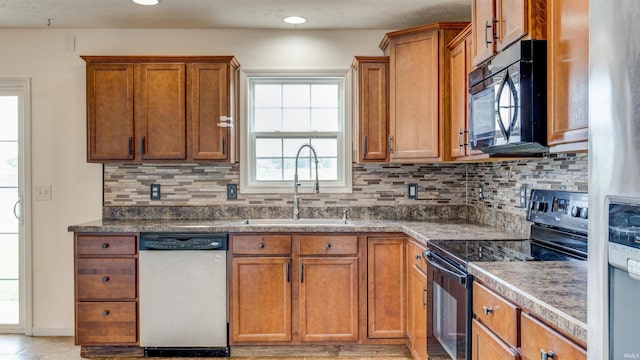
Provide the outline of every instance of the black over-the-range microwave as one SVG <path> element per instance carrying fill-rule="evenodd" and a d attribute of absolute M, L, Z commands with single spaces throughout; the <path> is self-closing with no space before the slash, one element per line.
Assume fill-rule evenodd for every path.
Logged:
<path fill-rule="evenodd" d="M 483 65 L 469 74 L 469 145 L 471 149 L 477 149 L 489 154 L 514 155 L 537 154 L 549 151 L 546 145 L 547 92 L 546 87 L 547 48 L 545 40 L 523 40 L 512 45 Z"/>

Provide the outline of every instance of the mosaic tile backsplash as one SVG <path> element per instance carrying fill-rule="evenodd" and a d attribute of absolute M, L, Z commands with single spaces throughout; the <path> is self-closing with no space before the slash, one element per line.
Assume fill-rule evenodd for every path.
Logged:
<path fill-rule="evenodd" d="M 588 154 L 548 154 L 542 158 L 496 161 L 476 163 L 406 164 L 353 164 L 353 190 L 352 194 L 302 193 L 301 207 L 320 211 L 325 208 L 334 213 L 336 208 L 354 208 L 365 209 L 369 207 L 384 207 L 386 216 L 395 208 L 400 213 L 423 212 L 454 216 L 476 222 L 496 225 L 522 227 L 526 209 L 518 207 L 518 194 L 522 184 L 529 190 L 533 188 L 556 189 L 571 191 L 587 191 L 588 181 Z M 163 207 L 178 209 L 188 207 L 203 207 L 212 208 L 219 213 L 229 213 L 228 209 L 248 207 L 270 209 L 287 208 L 292 206 L 292 194 L 243 194 L 240 188 L 237 200 L 226 200 L 226 184 L 232 183 L 238 184 L 240 179 L 239 166 L 235 164 L 118 165 L 104 164 L 104 213 L 117 217 L 123 208 L 140 207 L 145 209 Z M 162 188 L 162 200 L 149 200 L 149 184 L 160 184 Z M 407 186 L 410 182 L 418 184 L 418 199 L 407 199 Z M 451 208 L 446 211 L 423 210 L 439 206 Z M 482 184 L 484 199 L 478 199 L 478 189 Z M 167 210 L 156 211 L 166 216 Z M 459 211 L 463 205 L 468 211 Z"/>

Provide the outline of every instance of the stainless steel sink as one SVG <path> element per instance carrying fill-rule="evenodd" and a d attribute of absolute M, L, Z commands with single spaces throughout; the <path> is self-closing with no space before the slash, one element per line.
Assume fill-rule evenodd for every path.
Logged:
<path fill-rule="evenodd" d="M 248 219 L 244 220 L 239 224 L 246 225 L 350 225 L 353 223 L 347 219 L 337 219 L 311 218 L 309 219 Z"/>

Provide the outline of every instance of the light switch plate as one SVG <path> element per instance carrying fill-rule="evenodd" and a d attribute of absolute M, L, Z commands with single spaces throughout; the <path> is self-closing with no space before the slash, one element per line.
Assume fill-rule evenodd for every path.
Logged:
<path fill-rule="evenodd" d="M 413 199 L 417 199 L 418 195 L 418 188 L 417 184 L 413 183 L 409 183 L 411 184 L 408 184 L 407 195 L 408 198 Z"/>
<path fill-rule="evenodd" d="M 484 199 L 484 191 L 483 186 L 484 185 L 480 184 L 478 190 L 478 199 L 479 201 L 483 201 Z"/>
<path fill-rule="evenodd" d="M 237 184 L 227 184 L 227 199 L 229 200 L 233 200 L 237 199 Z"/>
<path fill-rule="evenodd" d="M 49 183 L 48 185 L 38 185 L 34 187 L 35 196 L 35 200 L 40 201 L 49 201 L 52 199 L 51 190 L 52 192 L 52 187 Z"/>
<path fill-rule="evenodd" d="M 524 208 L 526 207 L 527 199 L 527 189 L 526 185 L 521 185 L 519 192 L 519 207 Z"/>
<path fill-rule="evenodd" d="M 161 198 L 161 185 L 159 184 L 151 184 L 150 187 L 150 199 L 153 200 L 160 200 Z"/>

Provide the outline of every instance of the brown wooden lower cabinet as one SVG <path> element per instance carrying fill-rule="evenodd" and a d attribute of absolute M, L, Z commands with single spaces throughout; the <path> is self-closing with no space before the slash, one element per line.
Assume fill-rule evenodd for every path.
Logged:
<path fill-rule="evenodd" d="M 76 343 L 84 345 L 106 345 L 135 344 L 137 341 L 137 306 L 136 302 L 78 302 L 76 305 Z"/>
<path fill-rule="evenodd" d="M 521 316 L 521 332 L 522 340 L 521 351 L 524 358 L 530 360 L 545 359 L 543 358 L 563 360 L 561 359 L 582 360 L 587 360 L 586 351 L 581 347 L 543 323 L 529 315 L 523 313 Z"/>
<path fill-rule="evenodd" d="M 422 258 L 422 252 L 424 248 L 415 243 L 409 241 L 407 244 L 407 311 L 408 318 L 407 327 L 407 332 L 409 343 L 409 348 L 415 360 L 428 360 L 427 337 L 427 307 L 426 296 L 427 276 L 423 269 L 425 269 L 424 261 Z"/>
<path fill-rule="evenodd" d="M 508 346 L 493 333 L 479 322 L 475 318 L 472 322 L 472 355 L 471 359 L 474 360 L 499 359 L 506 359 L 519 360 L 520 357 L 516 351 Z"/>

